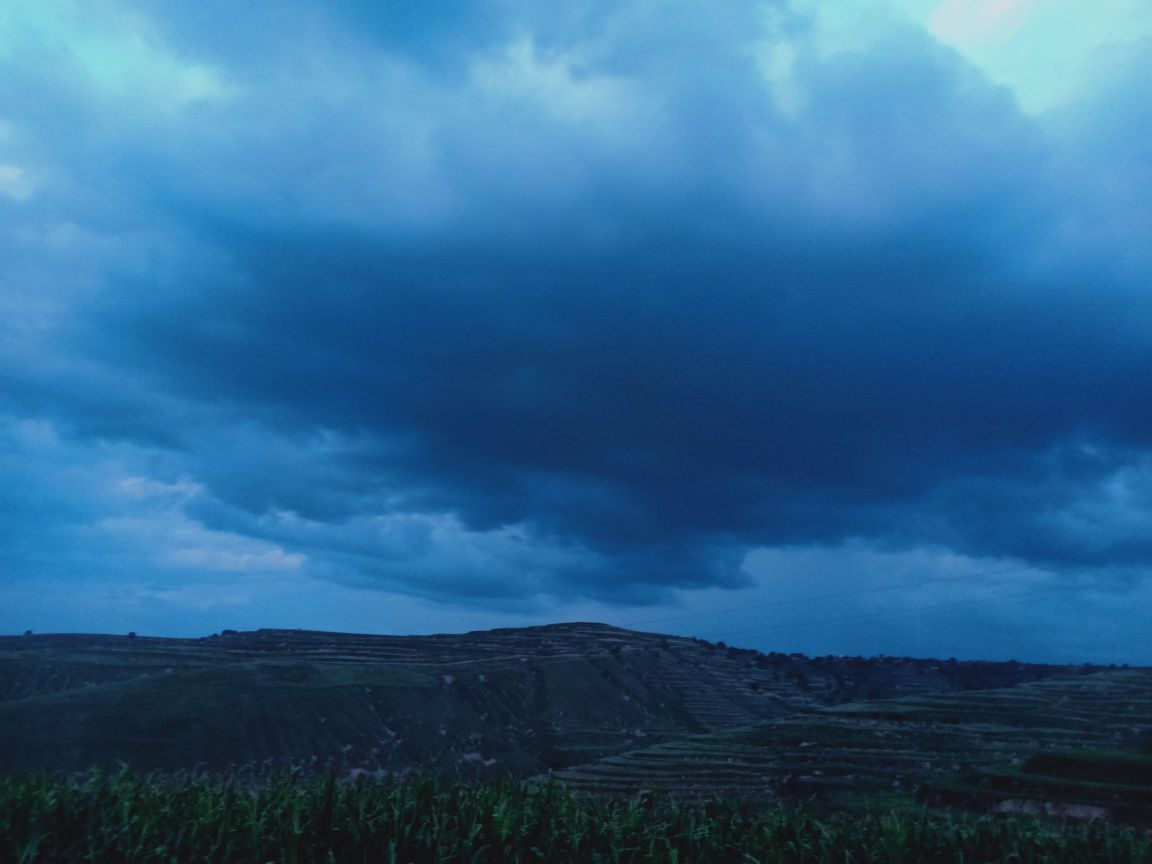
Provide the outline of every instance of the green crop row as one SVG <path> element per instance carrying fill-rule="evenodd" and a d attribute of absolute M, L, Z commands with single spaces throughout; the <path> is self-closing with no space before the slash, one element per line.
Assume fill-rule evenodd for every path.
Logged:
<path fill-rule="evenodd" d="M 199 862 L 354 862 L 398 864 L 444 862 L 739 862 L 834 862 L 838 864 L 920 862 L 1152 862 L 1152 837 L 1140 830 L 1099 823 L 1056 823 L 1028 818 L 961 815 L 929 810 L 820 815 L 805 809 L 757 806 L 724 801 L 686 807 L 658 797 L 627 802 L 575 795 L 555 783 L 531 788 L 514 782 L 472 787 L 445 780 L 421 779 L 405 782 L 364 779 L 354 782 L 286 775 L 255 788 L 206 775 L 177 779 L 142 778 L 126 771 L 83 778 L 0 778 L 0 862 L 160 862 L 180 864 Z"/>

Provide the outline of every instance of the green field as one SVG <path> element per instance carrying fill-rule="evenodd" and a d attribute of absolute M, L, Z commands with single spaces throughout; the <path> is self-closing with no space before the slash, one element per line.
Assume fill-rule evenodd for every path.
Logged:
<path fill-rule="evenodd" d="M 80 635 L 0 638 L 0 862 L 515 862 L 679 861 L 688 862 L 1152 862 L 1152 671 L 878 658 L 820 658 L 751 652 L 695 640 L 582 624 L 413 638 L 281 631 L 230 633 L 197 641 Z"/>
<path fill-rule="evenodd" d="M 476 786 L 426 779 L 403 783 L 367 779 L 341 784 L 333 776 L 305 779 L 288 774 L 255 788 L 205 776 L 150 781 L 126 771 L 114 774 L 95 774 L 81 780 L 34 778 L 0 780 L 0 861 L 57 864 L 68 862 L 253 862 L 676 862 L 752 864 L 759 862 L 885 862 L 1146 862 L 1152 860 L 1152 838 L 1147 831 L 1100 822 L 1058 822 L 1030 817 L 961 815 L 912 808 L 820 814 L 804 807 L 742 805 L 721 800 L 685 806 L 660 797 L 628 801 L 582 796 L 554 783 L 534 788 L 510 782 Z"/>

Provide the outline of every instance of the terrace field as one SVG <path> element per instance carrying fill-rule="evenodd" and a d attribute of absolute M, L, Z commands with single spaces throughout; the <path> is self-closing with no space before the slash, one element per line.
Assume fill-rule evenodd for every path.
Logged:
<path fill-rule="evenodd" d="M 961 692 L 1074 673 L 1073 668 L 1009 663 L 962 663 L 901 658 L 822 658 L 760 653 L 687 638 L 634 632 L 596 624 L 561 625 L 426 637 L 395 637 L 267 629 L 192 639 L 78 635 L 32 635 L 0 638 L 0 773 L 128 766 L 144 771 L 192 769 L 263 771 L 305 766 L 390 774 L 435 770 L 482 776 L 524 777 L 702 733 L 736 728 L 854 700 L 930 692 Z"/>
<path fill-rule="evenodd" d="M 1086 818 L 1109 817 L 1152 823 L 1152 670 L 1116 670 L 1036 681 L 1008 688 L 978 692 L 916 695 L 802 711 L 752 726 L 669 742 L 556 772 L 553 776 L 573 789 L 625 797 L 657 789 L 679 799 L 698 800 L 720 796 L 747 799 L 810 798 L 836 804 L 915 799 L 932 804 L 956 804 L 988 811 L 1038 813 Z"/>
<path fill-rule="evenodd" d="M 324 860 L 328 849 L 344 849 L 342 860 L 663 861 L 996 861 L 1000 860 L 1147 861 L 1152 810 L 1152 670 L 762 653 L 688 638 L 639 633 L 592 623 L 407 638 L 269 629 L 186 640 L 132 636 L 30 635 L 0 639 L 0 840 L 0 861 Z"/>

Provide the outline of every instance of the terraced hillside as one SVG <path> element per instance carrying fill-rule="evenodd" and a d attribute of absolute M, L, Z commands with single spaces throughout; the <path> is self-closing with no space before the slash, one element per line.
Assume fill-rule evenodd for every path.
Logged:
<path fill-rule="evenodd" d="M 690 737 L 557 772 L 556 776 L 576 790 L 624 795 L 660 788 L 679 798 L 726 796 L 765 798 L 815 796 L 840 800 L 896 793 L 934 801 L 969 804 L 994 809 L 1093 815 L 1113 814 L 1152 820 L 1152 669 L 1110 671 L 1048 679 L 1001 690 L 914 696 L 868 703 L 854 703 L 786 716 L 743 729 Z"/>
<path fill-rule="evenodd" d="M 431 768 L 524 776 L 699 733 L 745 726 L 769 718 L 860 698 L 1010 685 L 1070 670 L 1012 663 L 963 663 L 885 658 L 807 658 L 800 655 L 766 654 L 685 638 L 633 632 L 595 624 L 558 625 L 417 638 L 274 630 L 224 634 L 198 639 L 57 635 L 0 638 L 0 771 L 79 769 L 122 762 L 143 770 L 334 764 L 344 769 L 394 773 Z"/>

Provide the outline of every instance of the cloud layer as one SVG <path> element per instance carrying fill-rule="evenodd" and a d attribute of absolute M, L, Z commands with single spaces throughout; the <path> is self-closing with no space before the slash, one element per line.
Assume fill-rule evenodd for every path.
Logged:
<path fill-rule="evenodd" d="M 777 3 L 574 3 L 561 10 L 511 2 L 418 5 L 124 3 L 9 11 L 0 36 L 0 285 L 0 371 L 7 450 L 2 564 L 11 582 L 26 584 L 78 568 L 114 583 L 127 569 L 159 587 L 227 572 L 303 573 L 316 580 L 486 606 L 586 598 L 615 603 L 662 603 L 677 590 L 749 585 L 751 550 L 860 543 L 889 550 L 928 548 L 1129 582 L 1152 561 L 1152 329 L 1148 294 L 1152 120 L 1144 93 L 1152 50 L 1136 42 L 1115 55 L 1080 102 L 1042 115 L 1022 113 L 1010 93 L 922 29 L 895 18 L 849 49 L 829 50 L 817 21 Z"/>

